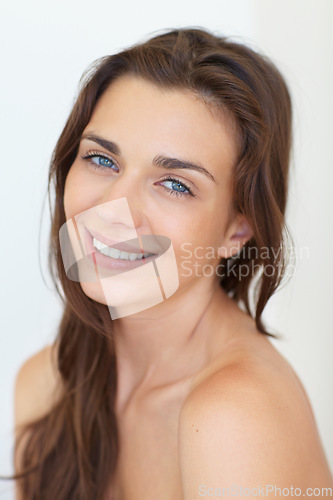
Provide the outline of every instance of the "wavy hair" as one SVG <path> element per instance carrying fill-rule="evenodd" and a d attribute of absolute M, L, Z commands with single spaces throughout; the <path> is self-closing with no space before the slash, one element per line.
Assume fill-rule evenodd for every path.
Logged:
<path fill-rule="evenodd" d="M 286 241 L 287 229 L 285 218 L 291 138 L 291 101 L 285 81 L 273 63 L 264 56 L 242 44 L 200 28 L 185 28 L 166 31 L 116 54 L 103 57 L 94 62 L 81 79 L 79 91 L 72 110 L 53 152 L 49 174 L 48 194 L 54 189 L 55 197 L 51 213 L 52 220 L 49 251 L 49 268 L 56 289 L 63 303 L 64 308 L 57 335 L 56 368 L 60 376 L 61 396 L 43 417 L 22 427 L 15 440 L 15 456 L 22 443 L 22 457 L 16 474 L 12 478 L 18 480 L 18 486 L 25 500 L 82 500 L 103 499 L 115 472 L 119 450 L 117 424 L 114 407 L 117 384 L 116 375 L 116 359 L 112 343 L 113 328 L 108 307 L 94 301 L 85 295 L 79 283 L 68 279 L 64 270 L 59 241 L 59 229 L 66 222 L 63 201 L 66 176 L 76 157 L 81 136 L 101 95 L 115 79 L 125 74 L 132 74 L 167 89 L 187 89 L 202 97 L 207 104 L 232 115 L 240 137 L 239 154 L 233 175 L 233 209 L 247 217 L 254 234 L 235 258 L 224 259 L 228 272 L 220 280 L 221 287 L 254 318 L 259 331 L 266 335 L 276 336 L 266 330 L 262 320 L 262 312 L 269 299 L 280 284 L 286 269 Z M 252 264 L 259 271 L 246 275 L 237 273 L 243 266 Z"/>

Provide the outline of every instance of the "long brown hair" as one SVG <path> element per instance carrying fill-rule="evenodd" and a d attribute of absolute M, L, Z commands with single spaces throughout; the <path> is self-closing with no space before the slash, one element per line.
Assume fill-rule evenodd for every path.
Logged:
<path fill-rule="evenodd" d="M 289 93 L 281 74 L 269 60 L 246 46 L 202 29 L 188 28 L 167 31 L 117 54 L 101 58 L 92 65 L 82 79 L 79 94 L 54 150 L 49 173 L 49 197 L 52 184 L 55 190 L 49 253 L 49 267 L 56 288 L 65 306 L 57 337 L 57 365 L 62 387 L 62 395 L 44 417 L 23 427 L 15 442 L 15 451 L 25 435 L 25 442 L 19 473 L 15 475 L 25 500 L 82 500 L 103 499 L 115 469 L 119 450 L 117 423 L 114 410 L 116 388 L 116 360 L 112 345 L 112 322 L 107 306 L 94 301 L 85 295 L 79 283 L 68 279 L 64 270 L 59 243 L 59 229 L 65 221 L 63 199 L 66 176 L 77 154 L 81 134 L 88 123 L 98 100 L 106 89 L 115 79 L 124 74 L 136 75 L 164 88 L 191 90 L 217 109 L 231 113 L 236 123 L 240 138 L 239 159 L 234 167 L 233 186 L 233 202 L 235 211 L 245 214 L 253 230 L 253 237 L 245 245 L 239 255 L 224 262 L 228 271 L 220 280 L 221 287 L 254 317 L 258 330 L 264 334 L 275 336 L 264 327 L 261 316 L 267 302 L 282 281 L 286 265 L 285 246 L 287 230 L 285 219 L 291 134 L 291 106 Z M 244 275 L 237 272 L 244 265 L 252 265 L 257 271 Z"/>

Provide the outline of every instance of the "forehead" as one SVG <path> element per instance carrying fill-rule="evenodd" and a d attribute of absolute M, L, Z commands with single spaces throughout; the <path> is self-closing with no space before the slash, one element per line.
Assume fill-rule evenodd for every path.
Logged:
<path fill-rule="evenodd" d="M 118 143 L 124 154 L 134 152 L 152 157 L 158 154 L 163 154 L 195 160 L 203 164 L 218 178 L 220 174 L 225 175 L 229 172 L 237 157 L 236 135 L 234 123 L 227 115 L 218 114 L 200 98 L 191 91 L 184 89 L 168 89 L 157 86 L 141 78 L 130 75 L 126 75 L 119 78 L 110 85 L 98 101 L 86 130 L 97 132 L 104 137 Z"/>

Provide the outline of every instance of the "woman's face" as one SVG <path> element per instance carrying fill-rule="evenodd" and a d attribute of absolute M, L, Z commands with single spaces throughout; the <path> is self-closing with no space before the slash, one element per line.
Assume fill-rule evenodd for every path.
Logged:
<path fill-rule="evenodd" d="M 222 256 L 227 257 L 238 243 L 237 237 L 229 238 L 239 227 L 226 228 L 231 207 L 231 191 L 232 171 L 237 155 L 236 136 L 231 120 L 217 117 L 203 101 L 185 90 L 164 90 L 138 77 L 126 75 L 113 82 L 98 101 L 91 118 L 82 135 L 77 156 L 70 169 L 65 183 L 64 204 L 67 221 L 75 216 L 79 229 L 87 229 L 104 237 L 104 242 L 133 240 L 136 236 L 159 235 L 167 237 L 171 242 L 178 271 L 179 289 L 189 286 L 199 279 L 216 279 L 216 275 L 208 276 L 207 266 L 216 265 Z M 122 303 L 132 287 L 128 284 L 123 286 L 125 273 L 127 278 L 132 275 L 127 272 L 136 269 L 136 260 L 123 259 L 113 254 L 101 258 L 113 260 L 118 279 L 117 296 L 109 299 Z M 107 303 L 98 283 L 80 281 L 84 292 L 98 302 Z M 155 250 L 147 238 L 147 247 L 140 250 Z"/>

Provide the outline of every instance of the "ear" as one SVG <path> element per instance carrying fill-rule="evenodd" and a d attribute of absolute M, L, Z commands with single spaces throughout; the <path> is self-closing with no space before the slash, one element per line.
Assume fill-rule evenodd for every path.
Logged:
<path fill-rule="evenodd" d="M 227 229 L 224 239 L 221 245 L 218 249 L 218 253 L 219 257 L 224 258 L 228 258 L 237 254 L 246 243 L 253 236 L 253 232 L 245 216 L 239 213 L 233 220 Z"/>

